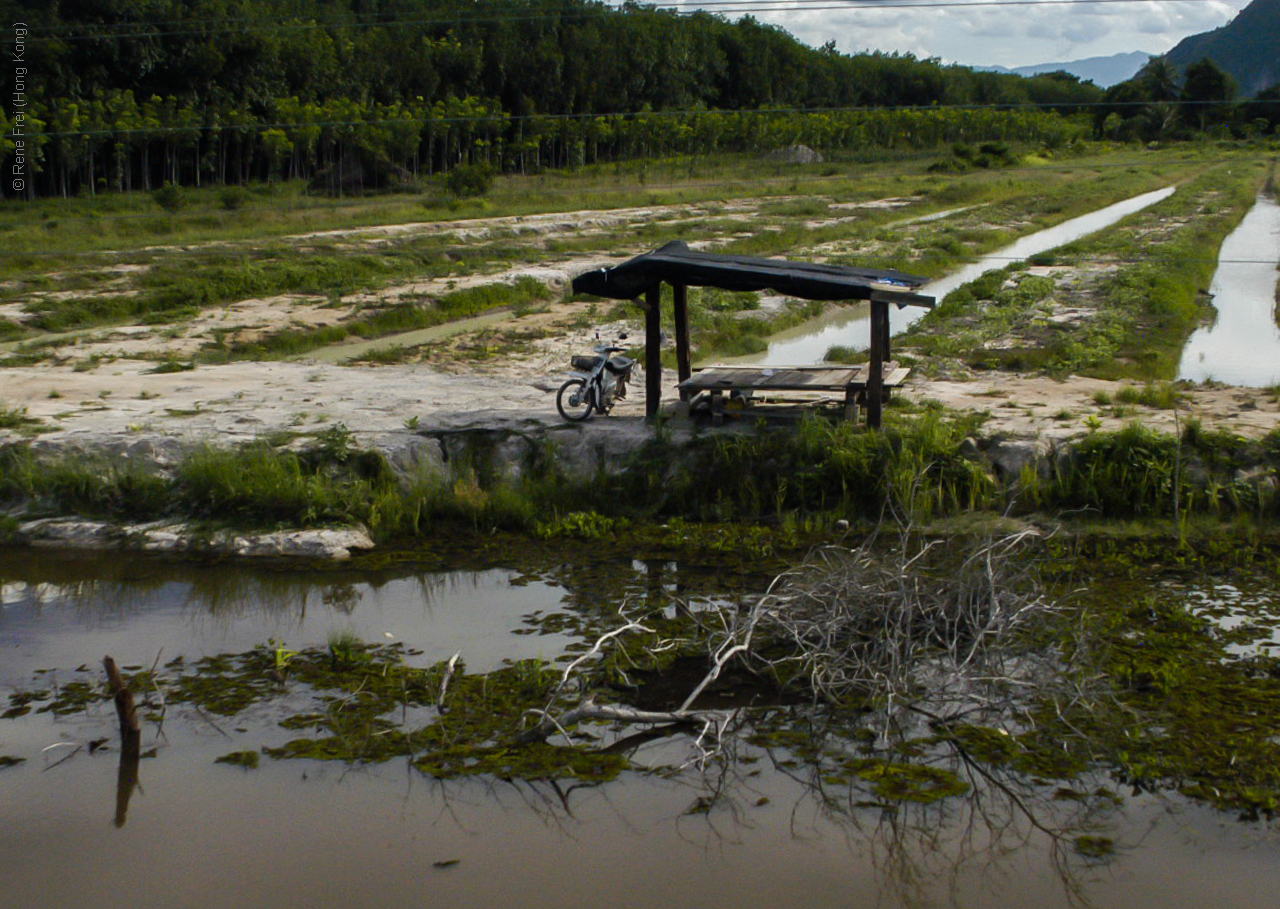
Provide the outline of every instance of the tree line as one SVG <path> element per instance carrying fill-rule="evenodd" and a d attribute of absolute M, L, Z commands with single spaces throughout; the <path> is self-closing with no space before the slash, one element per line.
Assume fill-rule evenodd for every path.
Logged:
<path fill-rule="evenodd" d="M 687 15 L 631 3 L 618 8 L 589 0 L 125 0 L 0 0 L 3 16 L 26 25 L 23 111 L 7 110 L 0 150 L 7 165 L 19 151 L 29 169 L 28 195 L 59 195 L 292 177 L 310 179 L 331 189 L 368 187 L 470 164 L 514 172 L 575 165 L 648 154 L 770 150 L 796 141 L 822 148 L 921 147 L 1012 138 L 1052 143 L 1073 140 L 1103 92 L 1065 72 L 1026 79 L 889 53 L 841 55 L 832 44 L 812 49 L 780 29 L 746 17 L 735 21 L 703 12 Z M 11 96 L 14 74 L 3 68 L 0 90 Z M 15 125 L 24 145 L 15 150 Z"/>
<path fill-rule="evenodd" d="M 303 179 L 335 194 L 406 182 L 465 164 L 495 171 L 526 172 L 655 156 L 701 154 L 729 151 L 771 151 L 799 144 L 826 149 L 931 149 L 954 143 L 1019 140 L 1056 148 L 1085 137 L 1087 121 L 1037 109 L 895 108 L 818 111 L 680 111 L 572 117 L 533 115 L 513 117 L 492 100 L 472 97 L 385 104 L 339 99 L 329 102 L 303 102 L 293 97 L 274 101 L 265 117 L 254 117 L 242 108 L 206 111 L 180 105 L 173 96 L 138 101 L 126 91 L 84 103 L 66 102 L 43 114 L 39 106 L 25 120 L 26 157 L 38 161 L 40 193 L 51 195 L 156 189 L 163 185 L 241 184 L 256 179 Z M 10 126 L 0 119 L 0 129 L 8 136 Z"/>
<path fill-rule="evenodd" d="M 1097 137 L 1119 140 L 1156 141 L 1181 138 L 1207 133 L 1225 138 L 1273 133 L 1280 122 L 1280 84 L 1274 85 L 1250 99 L 1241 100 L 1235 80 L 1211 59 L 1204 58 L 1192 63 L 1182 73 L 1166 57 L 1153 57 L 1132 79 L 1110 87 L 1093 110 L 1093 131 Z"/>

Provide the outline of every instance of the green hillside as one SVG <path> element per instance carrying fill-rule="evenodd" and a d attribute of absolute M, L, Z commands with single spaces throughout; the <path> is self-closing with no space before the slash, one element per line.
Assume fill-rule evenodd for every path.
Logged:
<path fill-rule="evenodd" d="M 1232 76 L 1244 96 L 1252 97 L 1280 82 L 1280 0 L 1255 0 L 1225 26 L 1186 38 L 1166 54 L 1166 59 L 1180 71 L 1207 57 Z"/>

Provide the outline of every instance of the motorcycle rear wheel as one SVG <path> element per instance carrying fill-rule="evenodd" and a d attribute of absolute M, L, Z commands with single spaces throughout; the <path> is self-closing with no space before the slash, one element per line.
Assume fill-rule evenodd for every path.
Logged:
<path fill-rule="evenodd" d="M 590 416 L 595 405 L 594 396 L 583 379 L 575 378 L 567 381 L 561 386 L 557 394 L 556 401 L 557 410 L 564 419 L 571 422 L 581 422 Z"/>

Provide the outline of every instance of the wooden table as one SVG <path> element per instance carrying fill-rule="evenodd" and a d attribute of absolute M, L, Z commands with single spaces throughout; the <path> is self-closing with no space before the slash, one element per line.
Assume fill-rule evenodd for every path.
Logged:
<path fill-rule="evenodd" d="M 724 393 L 754 393 L 762 391 L 797 392 L 843 392 L 846 418 L 857 420 L 859 406 L 866 404 L 868 363 L 854 366 L 742 367 L 717 365 L 697 370 L 678 386 L 682 401 L 690 401 L 697 393 L 705 392 L 710 395 L 713 415 L 724 413 Z M 894 362 L 885 363 L 883 393 L 886 400 L 890 390 L 903 384 L 911 370 Z"/>

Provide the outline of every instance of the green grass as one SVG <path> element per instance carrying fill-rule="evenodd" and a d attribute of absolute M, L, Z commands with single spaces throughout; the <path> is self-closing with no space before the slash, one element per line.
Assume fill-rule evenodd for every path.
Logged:
<path fill-rule="evenodd" d="M 826 352 L 823 358 L 825 362 L 850 365 L 867 362 L 870 356 L 869 350 L 857 349 L 843 345 L 832 345 Z"/>
<path fill-rule="evenodd" d="M 1257 155 L 1207 163 L 1185 181 L 1173 196 L 1103 231 L 1056 251 L 1060 262 L 1115 263 L 1115 271 L 1084 276 L 1089 300 L 1102 300 L 1095 312 L 1079 321 L 1063 325 L 1049 322 L 1047 305 L 1062 295 L 1051 278 L 1029 275 L 1019 264 L 988 274 L 950 294 L 933 313 L 916 323 L 898 343 L 924 358 L 957 358 L 973 368 L 1047 372 L 1058 376 L 1073 373 L 1113 379 L 1167 380 L 1173 377 L 1186 339 L 1204 313 L 1201 289 L 1210 285 L 1220 243 L 1250 208 L 1269 164 Z M 1003 288 L 1010 280 L 1018 282 L 1012 290 Z M 1009 338 L 1015 343 L 991 345 Z"/>
<path fill-rule="evenodd" d="M 0 429 L 9 429 L 23 431 L 27 431 L 42 425 L 40 420 L 28 416 L 26 408 L 11 408 L 0 405 Z"/>
<path fill-rule="evenodd" d="M 1029 511 L 1084 509 L 1107 519 L 1144 518 L 1185 518 L 1189 516 L 1240 517 L 1270 522 L 1280 515 L 1280 498 L 1272 482 L 1280 468 L 1280 431 L 1252 441 L 1225 431 L 1204 431 L 1196 421 L 1187 421 L 1181 437 L 1156 431 L 1135 422 L 1116 432 L 1091 432 L 1074 446 L 1070 460 L 1046 467 L 1039 475 L 1023 477 L 1018 508 Z"/>
<path fill-rule="evenodd" d="M 913 153 L 903 156 L 872 155 L 867 161 L 848 160 L 838 167 L 763 164 L 751 155 L 727 155 L 651 160 L 534 175 L 497 177 L 487 198 L 451 205 L 431 190 L 342 199 L 310 195 L 301 182 L 248 186 L 241 207 L 229 211 L 225 205 L 226 187 L 184 188 L 185 208 L 175 212 L 162 211 L 147 193 L 101 193 L 91 198 L 41 199 L 20 205 L 0 205 L 0 232 L 5 238 L 7 254 L 0 266 L 0 278 L 28 277 L 84 264 L 109 265 L 120 260 L 92 254 L 162 245 L 184 247 L 202 243 L 278 239 L 289 235 L 388 224 L 681 203 L 713 204 L 734 195 L 797 196 L 820 194 L 842 203 L 904 194 L 900 179 L 911 176 L 927 210 L 1009 193 L 1010 180 L 1028 185 L 1069 179 L 1070 170 L 1092 160 L 1087 154 L 1061 165 L 939 178 L 925 173 L 936 154 Z M 1145 170 L 1164 170 L 1172 177 L 1190 155 L 1180 150 L 1151 154 L 1100 148 L 1100 158 L 1118 163 L 1142 160 Z M 789 218 L 822 211 L 820 202 L 778 201 L 773 212 Z M 1109 180 L 1124 167 L 1103 168 L 1093 180 L 1081 181 L 1081 195 L 1092 196 L 1086 185 Z M 163 257 L 168 251 L 154 248 L 149 255 Z"/>
<path fill-rule="evenodd" d="M 917 420 L 904 416 L 885 433 L 868 433 L 818 420 L 806 421 L 800 433 L 786 431 L 704 441 L 677 462 L 659 439 L 637 452 L 629 472 L 609 478 L 566 476 L 550 451 L 532 450 L 518 480 L 504 479 L 483 444 L 451 464 L 450 471 L 395 479 L 379 455 L 353 450 L 347 433 L 331 428 L 304 452 L 275 449 L 264 441 L 237 449 L 199 448 L 165 476 L 131 461 L 108 458 L 41 457 L 22 447 L 0 451 L 0 499 L 28 502 L 37 511 L 131 520 L 179 517 L 240 527 L 315 526 L 361 522 L 381 537 L 418 533 L 440 524 L 527 531 L 567 513 L 593 510 L 607 517 L 687 517 L 699 520 L 779 519 L 792 512 L 873 512 L 890 496 L 910 497 L 923 514 L 972 507 L 988 500 L 991 484 L 956 452 L 971 425 L 946 422 L 932 413 Z M 925 497 L 911 477 L 920 472 L 937 479 Z"/>
<path fill-rule="evenodd" d="M 290 330 L 276 333 L 258 340 L 226 346 L 218 344 L 201 353 L 200 358 L 207 361 L 280 359 L 300 355 L 354 338 L 373 339 L 443 324 L 504 307 L 517 308 L 551 297 L 551 292 L 547 286 L 531 278 L 521 278 L 511 284 L 496 282 L 452 292 L 427 305 L 402 305 L 384 309 L 337 325 L 308 330 Z"/>
<path fill-rule="evenodd" d="M 238 209 L 225 206 L 226 187 L 183 188 L 186 204 L 180 211 L 164 212 L 147 193 L 101 193 L 91 198 L 49 198 L 22 205 L 0 205 L 0 232 L 5 238 L 7 255 L 0 265 L 0 276 L 17 277 L 57 270 L 86 260 L 109 265 L 113 259 L 91 255 L 105 251 L 162 245 L 185 246 L 201 243 L 272 239 L 300 233 L 356 229 L 364 226 L 678 203 L 718 202 L 728 186 L 764 195 L 810 192 L 819 187 L 843 194 L 884 190 L 885 177 L 865 175 L 916 171 L 931 157 L 918 154 L 890 164 L 849 165 L 836 175 L 821 166 L 774 166 L 763 169 L 753 156 L 725 155 L 642 161 L 526 176 L 498 176 L 486 198 L 450 203 L 424 179 L 425 193 L 415 191 L 342 199 L 310 195 L 302 182 L 249 186 Z"/>
<path fill-rule="evenodd" d="M 756 255 L 783 255 L 825 244 L 853 243 L 865 245 L 894 222 L 961 204 L 981 204 L 981 210 L 955 216 L 940 224 L 920 225 L 911 243 L 886 249 L 875 243 L 872 253 L 831 256 L 833 264 L 896 268 L 934 278 L 1022 236 L 1141 193 L 1193 176 L 1209 165 L 1203 150 L 1183 147 L 1133 168 L 1120 165 L 1130 162 L 1127 151 L 1116 155 L 1104 166 L 1089 168 L 1084 160 L 998 171 L 978 171 L 967 174 L 923 177 L 911 193 L 920 200 L 906 209 L 861 209 L 855 221 L 813 228 L 796 223 L 793 217 L 774 219 L 770 230 L 759 229 L 724 246 L 726 252 Z M 903 186 L 880 183 L 882 196 L 905 196 Z M 900 231 L 892 228 L 888 236 L 898 236 Z"/>
<path fill-rule="evenodd" d="M 198 447 L 165 473 L 124 458 L 42 455 L 21 444 L 0 450 L 0 503 L 23 506 L 33 515 L 80 515 L 119 520 L 183 519 L 236 528 L 312 527 L 361 523 L 382 540 L 454 527 L 539 533 L 572 514 L 593 513 L 600 522 L 745 522 L 787 529 L 826 526 L 838 519 L 876 523 L 888 509 L 916 523 L 978 512 L 1094 514 L 1106 519 L 1213 517 L 1273 521 L 1280 516 L 1280 498 L 1271 481 L 1280 468 L 1280 431 L 1254 442 L 1188 421 L 1181 439 L 1135 424 L 1117 432 L 1094 431 L 1077 443 L 1071 456 L 1034 466 L 1001 482 L 983 460 L 965 451 L 965 440 L 978 435 L 982 416 L 950 417 L 938 407 L 888 407 L 883 431 L 873 432 L 815 415 L 790 426 L 695 438 L 677 447 L 660 434 L 636 450 L 617 474 L 584 476 L 565 471 L 550 442 L 525 448 L 517 475 L 498 465 L 488 440 L 476 437 L 442 469 L 397 477 L 380 453 L 358 450 L 351 432 L 341 425 L 328 427 L 304 447 L 276 448 L 266 440 L 236 449 Z"/>
<path fill-rule="evenodd" d="M 1154 409 L 1167 410 L 1175 408 L 1182 399 L 1182 395 L 1172 383 L 1160 382 L 1137 386 L 1126 384 L 1117 391 L 1115 398 L 1121 404 L 1135 404 Z"/>
<path fill-rule="evenodd" d="M 229 209 L 224 187 L 184 190 L 185 208 L 163 212 L 149 196 L 104 194 L 90 199 L 49 199 L 18 207 L 0 205 L 0 230 L 6 238 L 6 257 L 0 257 L 0 278 L 14 279 L 33 318 L 26 323 L 0 322 L 0 340 L 18 340 L 125 322 L 176 323 L 230 302 L 286 294 L 332 300 L 356 292 L 371 292 L 395 282 L 487 271 L 517 262 L 542 262 L 549 251 L 593 253 L 623 244 L 657 245 L 675 238 L 741 234 L 745 223 L 722 217 L 723 199 L 742 194 L 764 199 L 764 210 L 726 250 L 807 256 L 813 246 L 825 243 L 868 251 L 835 254 L 830 261 L 905 268 L 932 275 L 1006 240 L 1009 232 L 986 227 L 992 217 L 1014 218 L 1020 233 L 1194 172 L 1201 164 L 1195 152 L 1182 149 L 1155 154 L 1105 149 L 1094 159 L 1088 155 L 1032 167 L 941 177 L 927 173 L 931 155 L 872 155 L 868 160 L 813 167 L 776 166 L 739 156 L 642 162 L 498 180 L 486 199 L 439 205 L 433 191 L 342 200 L 308 196 L 297 184 L 247 188 Z M 550 238 L 547 246 L 499 226 L 484 240 L 428 230 L 381 238 L 376 245 L 322 232 L 368 225 L 668 204 L 696 205 L 705 217 L 690 219 L 684 210 L 649 218 L 600 237 Z M 216 356 L 288 356 L 351 337 L 374 337 L 404 329 L 377 324 L 381 316 L 313 334 L 293 332 Z M 765 328 L 709 318 L 703 346 L 729 354 L 759 350 Z M 801 223 L 834 203 L 868 202 L 891 196 L 912 200 L 904 210 L 860 209 L 854 220 L 810 230 Z M 986 204 L 967 221 L 906 229 L 892 223 L 962 202 Z M 454 317 L 489 306 L 445 300 L 443 311 Z M 401 317 L 404 328 L 432 325 L 434 316 L 410 312 Z M 4 359 L 10 366 L 39 361 L 31 350 Z M 1142 160 L 1143 167 L 1116 166 Z M 36 289 L 57 295 L 30 296 Z"/>

